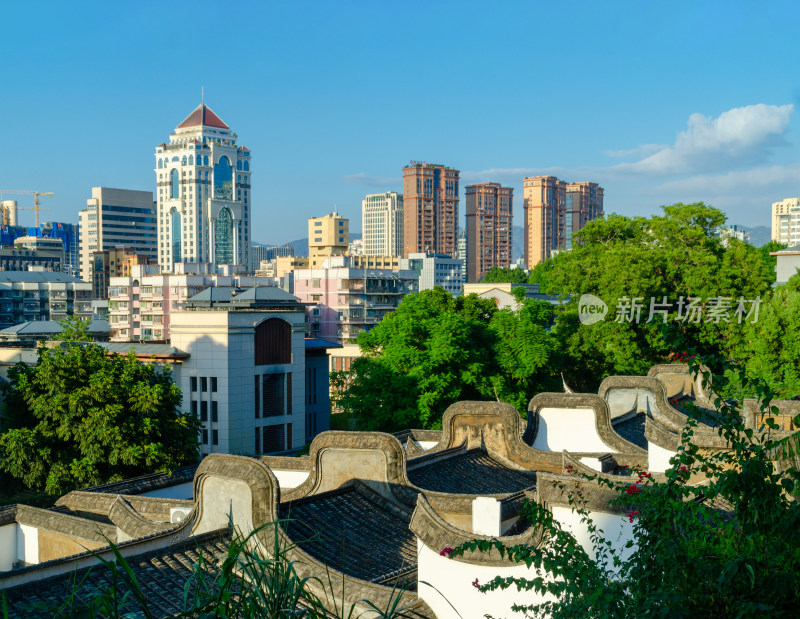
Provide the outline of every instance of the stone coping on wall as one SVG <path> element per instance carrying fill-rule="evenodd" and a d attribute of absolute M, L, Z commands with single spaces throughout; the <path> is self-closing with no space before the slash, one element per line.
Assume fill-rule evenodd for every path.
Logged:
<path fill-rule="evenodd" d="M 523 439 L 527 445 L 531 445 L 536 438 L 540 417 L 540 412 L 543 408 L 570 409 L 579 408 L 594 411 L 595 428 L 600 438 L 607 447 L 618 453 L 642 456 L 646 455 L 646 450 L 626 440 L 615 432 L 613 428 L 607 403 L 601 396 L 591 394 L 557 393 L 544 392 L 536 395 L 531 400 L 528 407 L 528 424 Z M 551 466 L 550 471 L 560 472 L 561 460 L 560 452 L 546 452 L 557 454 L 558 467 L 555 471 Z"/>
<path fill-rule="evenodd" d="M 591 480 L 587 480 L 573 475 L 545 473 L 540 476 L 536 491 L 536 500 L 550 510 L 554 506 L 567 507 L 571 509 L 578 505 L 592 512 L 603 512 L 617 514 L 628 513 L 632 509 L 630 505 L 611 504 L 619 496 L 616 492 Z M 618 481 L 625 482 L 624 478 Z"/>
<path fill-rule="evenodd" d="M 136 495 L 121 495 L 82 491 L 73 491 L 57 499 L 55 505 L 66 507 L 71 511 L 79 514 L 83 513 L 109 516 L 118 496 L 122 497 L 137 513 L 149 520 L 156 522 L 170 522 L 170 509 L 176 507 L 191 508 L 194 504 L 194 500 L 173 499 L 154 497 L 144 497 Z"/>
<path fill-rule="evenodd" d="M 446 548 L 453 548 L 473 540 L 484 540 L 488 541 L 496 539 L 508 547 L 522 544 L 540 547 L 544 540 L 543 529 L 530 526 L 517 535 L 494 537 L 476 534 L 458 528 L 445 521 L 432 506 L 425 495 L 420 494 L 417 499 L 417 504 L 412 517 L 410 527 L 412 532 L 429 548 L 439 553 Z M 460 562 L 492 566 L 503 566 L 507 567 L 516 564 L 506 558 L 502 558 L 496 548 L 488 552 L 467 551 L 463 556 L 455 556 L 451 559 Z"/>
<path fill-rule="evenodd" d="M 38 508 L 25 505 L 17 505 L 16 520 L 18 524 L 30 526 L 40 530 L 44 530 L 60 534 L 80 540 L 106 544 L 110 541 L 114 542 L 117 538 L 117 531 L 115 526 L 60 511 Z"/>
<path fill-rule="evenodd" d="M 289 456 L 260 456 L 259 459 L 273 470 L 288 471 L 298 471 L 296 472 L 310 471 L 312 467 L 312 462 L 308 456 L 291 457 Z"/>

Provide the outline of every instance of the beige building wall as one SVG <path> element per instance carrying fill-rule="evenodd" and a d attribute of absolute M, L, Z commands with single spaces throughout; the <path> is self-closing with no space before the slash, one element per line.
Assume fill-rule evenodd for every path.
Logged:
<path fill-rule="evenodd" d="M 320 218 L 309 218 L 308 223 L 309 255 L 309 263 L 311 268 L 319 268 L 326 257 L 346 255 L 349 245 L 349 220 L 342 217 L 335 211 Z"/>
<path fill-rule="evenodd" d="M 565 219 L 566 183 L 553 176 L 536 176 L 523 179 L 525 221 L 525 250 L 524 257 L 526 266 L 530 268 L 550 257 L 554 250 L 563 249 L 565 245 Z"/>
<path fill-rule="evenodd" d="M 772 213 L 771 240 L 779 242 L 791 247 L 800 244 L 800 198 L 788 198 L 772 204 Z"/>

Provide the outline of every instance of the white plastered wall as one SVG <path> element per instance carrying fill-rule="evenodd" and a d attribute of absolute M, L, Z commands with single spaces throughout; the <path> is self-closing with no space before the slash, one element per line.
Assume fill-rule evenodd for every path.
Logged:
<path fill-rule="evenodd" d="M 666 472 L 671 466 L 669 462 L 672 457 L 676 455 L 676 452 L 662 448 L 654 443 L 650 442 L 648 444 L 648 467 L 651 472 Z"/>
<path fill-rule="evenodd" d="M 630 540 L 634 540 L 634 526 L 627 515 L 604 512 L 590 512 L 590 516 L 595 526 L 603 531 L 603 536 L 606 540 L 610 541 L 623 559 L 631 553 L 633 549 L 624 549 L 624 545 Z M 560 522 L 564 528 L 571 533 L 587 552 L 592 559 L 598 559 L 589 535 L 588 524 L 581 521 L 581 516 L 570 507 L 560 506 L 552 506 L 553 517 Z"/>
<path fill-rule="evenodd" d="M 309 477 L 310 473 L 307 471 L 303 471 L 281 470 L 271 469 L 278 481 L 281 489 L 289 489 L 294 488 L 300 485 Z"/>
<path fill-rule="evenodd" d="M 10 571 L 14 563 L 18 560 L 17 551 L 17 523 L 0 526 L 0 572 Z"/>
<path fill-rule="evenodd" d="M 17 558 L 29 565 L 38 564 L 39 562 L 38 533 L 38 528 L 20 524 L 17 527 Z"/>
<path fill-rule="evenodd" d="M 544 407 L 539 412 L 538 431 L 532 446 L 536 449 L 559 452 L 566 449 L 572 452 L 612 452 L 617 451 L 605 444 L 597 432 L 595 418 L 595 410 L 587 408 L 560 408 Z"/>

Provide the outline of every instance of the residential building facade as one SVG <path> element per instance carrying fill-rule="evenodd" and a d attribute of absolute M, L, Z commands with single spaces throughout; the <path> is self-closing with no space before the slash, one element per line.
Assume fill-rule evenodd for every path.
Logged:
<path fill-rule="evenodd" d="M 525 220 L 524 264 L 530 269 L 560 251 L 571 249 L 574 243 L 574 235 L 590 221 L 603 216 L 603 204 L 604 190 L 596 183 L 587 182 L 567 183 L 552 176 L 527 177 L 523 181 Z"/>
<path fill-rule="evenodd" d="M 445 254 L 455 257 L 457 250 L 457 241 L 459 209 L 459 171 L 442 165 L 413 161 L 403 169 L 403 258 L 413 253 L 428 252 Z"/>
<path fill-rule="evenodd" d="M 310 268 L 320 268 L 325 259 L 334 256 L 342 256 L 346 254 L 349 246 L 349 220 L 342 217 L 335 211 L 322 217 L 308 219 L 308 227 L 309 261 Z"/>
<path fill-rule="evenodd" d="M 581 230 L 586 224 L 595 219 L 604 217 L 603 200 L 604 190 L 597 183 L 587 182 L 579 182 L 566 184 L 565 209 L 564 249 L 570 250 L 573 246 L 573 234 Z"/>
<path fill-rule="evenodd" d="M 772 204 L 771 240 L 776 241 L 790 247 L 800 244 L 800 198 L 788 198 Z"/>
<path fill-rule="evenodd" d="M 412 290 L 417 277 L 413 271 L 403 270 L 354 268 L 349 265 L 349 257 L 333 257 L 324 262 L 322 268 L 295 270 L 295 295 L 303 302 L 315 306 L 310 310 L 309 329 L 311 337 L 319 337 L 336 343 L 343 344 L 353 341 L 359 333 L 369 329 L 398 307 L 403 298 Z"/>
<path fill-rule="evenodd" d="M 413 289 L 414 292 L 433 289 L 435 287 L 441 287 L 454 296 L 462 295 L 463 287 L 462 261 L 445 254 L 419 253 L 411 254 L 408 258 L 401 261 L 401 268 L 414 272 L 417 276 Z"/>
<path fill-rule="evenodd" d="M 157 254 L 158 233 L 152 192 L 109 188 L 105 187 L 92 187 L 92 198 L 87 200 L 87 208 L 79 213 L 80 278 L 88 282 L 93 281 L 93 254 L 97 251 L 103 251 L 119 247 L 131 248 L 135 253 L 156 258 Z"/>
<path fill-rule="evenodd" d="M 127 277 L 131 272 L 133 266 L 150 265 L 155 266 L 157 263 L 154 257 L 139 255 L 132 248 L 115 248 L 101 251 L 95 251 L 92 255 L 92 290 L 94 299 L 107 299 L 112 277 Z"/>
<path fill-rule="evenodd" d="M 59 238 L 54 238 L 34 236 L 29 236 L 25 236 L 19 237 L 14 240 L 14 248 L 27 249 L 35 252 L 42 256 L 49 256 L 57 259 L 58 266 L 52 270 L 62 271 L 65 258 L 64 245 L 63 241 Z"/>
<path fill-rule="evenodd" d="M 76 278 L 59 272 L 37 271 L 7 271 L 0 273 L 0 327 L 7 327 L 28 321 L 45 320 L 57 321 L 73 315 L 87 320 L 92 317 L 91 302 L 91 285 Z"/>
<path fill-rule="evenodd" d="M 550 257 L 552 251 L 565 248 L 565 219 L 566 183 L 552 176 L 526 177 L 523 182 L 525 222 L 525 239 L 524 256 L 526 265 L 530 268 Z"/>
<path fill-rule="evenodd" d="M 367 195 L 362 202 L 362 229 L 363 251 L 365 255 L 402 257 L 404 245 L 403 237 L 404 216 L 403 195 L 395 192 L 386 192 L 384 193 Z"/>
<path fill-rule="evenodd" d="M 44 271 L 61 272 L 62 268 L 62 262 L 60 257 L 49 252 L 43 252 L 22 247 L 15 246 L 13 247 L 0 247 L 0 271 Z"/>
<path fill-rule="evenodd" d="M 275 279 L 250 276 L 232 275 L 219 275 L 213 272 L 213 266 L 207 263 L 179 263 L 174 266 L 176 273 L 162 273 L 160 266 L 131 266 L 129 275 L 110 278 L 109 295 L 110 341 L 162 341 L 171 339 L 171 327 L 172 317 L 183 309 L 183 305 L 192 297 L 211 287 L 224 291 L 223 300 L 229 299 L 233 294 L 248 286 L 275 286 Z"/>
<path fill-rule="evenodd" d="M 467 282 L 479 282 L 491 267 L 509 267 L 511 263 L 512 244 L 513 189 L 496 183 L 488 182 L 465 186 L 466 202 L 466 254 Z"/>
<path fill-rule="evenodd" d="M 155 150 L 155 171 L 157 183 L 158 260 L 164 272 L 173 272 L 177 263 L 187 262 L 210 263 L 217 267 L 223 265 L 241 265 L 246 269 L 250 267 L 251 225 L 251 155 L 249 149 L 236 144 L 237 136 L 206 104 L 202 103 L 170 134 L 169 143 L 161 143 Z"/>

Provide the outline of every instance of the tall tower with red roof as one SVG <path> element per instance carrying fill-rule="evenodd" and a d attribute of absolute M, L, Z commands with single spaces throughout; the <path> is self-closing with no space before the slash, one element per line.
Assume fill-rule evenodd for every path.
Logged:
<path fill-rule="evenodd" d="M 175 262 L 197 262 L 210 263 L 217 267 L 228 265 L 248 266 L 251 238 L 250 150 L 236 144 L 236 134 L 205 103 L 201 103 L 170 135 L 169 143 L 163 143 L 156 147 L 157 210 L 158 224 L 158 260 L 164 272 L 175 272 Z"/>

